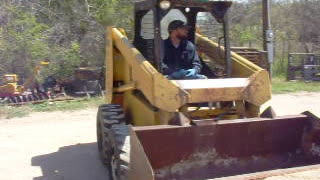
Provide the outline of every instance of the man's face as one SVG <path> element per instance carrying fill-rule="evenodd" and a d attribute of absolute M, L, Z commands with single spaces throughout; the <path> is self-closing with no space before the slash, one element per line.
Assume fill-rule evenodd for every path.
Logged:
<path fill-rule="evenodd" d="M 186 39 L 188 36 L 188 29 L 186 28 L 179 28 L 175 31 L 177 31 L 177 35 L 176 36 L 180 39 Z"/>

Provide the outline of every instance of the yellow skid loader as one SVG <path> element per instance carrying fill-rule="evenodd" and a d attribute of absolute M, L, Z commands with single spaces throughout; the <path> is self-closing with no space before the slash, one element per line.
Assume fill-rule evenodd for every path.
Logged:
<path fill-rule="evenodd" d="M 21 93 L 20 88 L 17 82 L 18 82 L 18 76 L 15 74 L 7 74 L 3 75 L 3 81 L 4 85 L 0 86 L 0 98 L 7 96 L 16 95 L 14 94 L 19 94 Z"/>
<path fill-rule="evenodd" d="M 99 106 L 97 118 L 97 140 L 101 158 L 110 170 L 110 180 L 205 180 L 218 178 L 227 179 L 244 178 L 240 175 L 246 174 L 245 179 L 262 179 L 285 171 L 292 168 L 314 164 L 320 162 L 320 120 L 309 112 L 292 116 L 277 117 L 270 108 L 260 114 L 260 107 L 271 98 L 271 87 L 268 72 L 240 56 L 230 51 L 228 29 L 229 29 L 227 12 L 232 3 L 228 1 L 172 0 L 144 0 L 135 3 L 135 33 L 133 43 L 129 42 L 124 30 L 113 27 L 107 27 L 106 38 L 106 104 Z M 162 74 L 160 66 L 164 52 L 163 41 L 168 38 L 167 27 L 174 20 L 181 20 L 187 22 L 190 27 L 188 40 L 195 43 L 199 52 L 202 56 L 204 68 L 202 73 L 210 79 L 188 80 L 169 80 Z M 223 45 L 214 42 L 196 32 L 197 15 L 204 12 L 210 13 L 223 28 Z M 215 78 L 212 66 L 206 66 L 209 60 L 224 67 L 224 77 Z M 271 171 L 276 169 L 287 169 L 282 171 Z"/>
<path fill-rule="evenodd" d="M 50 98 L 48 96 L 46 93 L 42 92 L 38 92 L 30 94 L 26 94 L 26 92 L 29 88 L 34 90 L 36 87 L 35 88 L 36 82 L 36 78 L 39 76 L 42 66 L 46 66 L 50 63 L 46 59 L 45 61 L 41 61 L 39 64 L 34 67 L 32 75 L 26 79 L 25 83 L 23 85 L 19 85 L 18 82 L 19 82 L 19 78 L 17 74 L 4 74 L 3 79 L 4 85 L 0 86 L 0 103 L 6 103 L 10 105 L 21 105 L 27 103 L 35 103 L 44 101 Z"/>

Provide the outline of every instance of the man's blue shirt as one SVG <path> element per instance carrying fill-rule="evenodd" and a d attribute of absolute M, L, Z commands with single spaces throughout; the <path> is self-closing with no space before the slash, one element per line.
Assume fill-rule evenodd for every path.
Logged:
<path fill-rule="evenodd" d="M 165 54 L 164 56 L 163 63 L 164 63 L 163 67 L 164 74 L 169 75 L 182 69 L 196 69 L 198 74 L 199 73 L 200 73 L 202 67 L 201 62 L 195 47 L 193 43 L 187 40 L 182 40 L 179 46 L 177 47 L 174 46 L 169 37 L 169 39 L 165 40 L 164 45 Z"/>

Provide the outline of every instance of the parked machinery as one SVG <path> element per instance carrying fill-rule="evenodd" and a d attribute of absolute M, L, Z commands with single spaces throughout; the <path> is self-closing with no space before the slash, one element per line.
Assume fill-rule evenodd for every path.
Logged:
<path fill-rule="evenodd" d="M 24 84 L 20 85 L 18 84 L 19 80 L 19 78 L 17 74 L 5 74 L 3 77 L 3 84 L 5 85 L 0 86 L 0 98 L 2 103 L 7 103 L 11 105 L 17 105 L 32 102 L 30 103 L 35 103 L 44 101 L 50 98 L 48 96 L 45 92 L 40 92 L 39 84 L 36 79 L 39 74 L 42 67 L 47 65 L 50 63 L 47 61 L 43 61 L 34 67 L 34 68 L 32 73 L 30 77 L 29 77 L 25 80 Z M 27 91 L 30 90 L 32 91 Z"/>
<path fill-rule="evenodd" d="M 21 93 L 21 88 L 18 84 L 18 75 L 14 74 L 4 74 L 2 78 L 2 86 L 0 86 L 0 97 L 3 98 L 7 96 L 11 96 L 18 95 Z"/>
<path fill-rule="evenodd" d="M 301 79 L 305 81 L 320 81 L 320 54 L 310 53 L 289 53 L 288 56 L 287 81 L 294 80 L 296 80 Z"/>
<path fill-rule="evenodd" d="M 61 86 L 63 86 L 65 90 L 68 95 L 77 96 L 83 96 L 100 95 L 102 94 L 102 90 L 104 86 L 104 77 L 102 72 L 104 68 L 98 67 L 80 67 L 82 68 L 77 68 L 74 72 L 73 76 L 71 79 L 61 83 Z"/>
<path fill-rule="evenodd" d="M 257 49 L 253 48 L 245 47 L 232 47 L 231 50 L 241 56 L 245 58 L 255 64 L 264 69 L 269 70 L 269 65 L 267 59 L 267 54 L 265 51 L 261 51 Z"/>

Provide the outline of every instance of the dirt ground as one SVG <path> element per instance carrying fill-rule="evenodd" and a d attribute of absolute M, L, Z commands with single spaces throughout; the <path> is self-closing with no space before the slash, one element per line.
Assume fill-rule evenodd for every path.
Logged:
<path fill-rule="evenodd" d="M 266 103 L 266 106 L 271 105 L 274 109 L 276 111 L 277 115 L 290 115 L 294 114 L 301 113 L 307 110 L 310 111 L 316 115 L 320 117 L 320 93 L 313 93 L 303 92 L 301 93 L 283 94 L 277 95 L 273 95 L 272 99 L 270 102 Z"/>
<path fill-rule="evenodd" d="M 28 117 L 5 120 L 0 120 L 0 180 L 92 180 L 107 180 L 107 171 L 100 162 L 97 155 L 95 128 L 95 123 L 96 109 L 88 109 L 75 112 L 69 112 L 35 113 Z"/>
<path fill-rule="evenodd" d="M 73 112 L 60 112 L 34 113 L 27 117 L 10 119 L 11 120 L 0 119 L 0 180 L 99 180 L 107 180 L 107 171 L 98 159 L 96 144 L 95 123 L 96 109 L 87 109 Z M 297 94 L 275 95 L 269 105 L 273 106 L 278 115 L 297 114 L 309 109 L 320 117 L 320 93 L 295 93 Z M 280 180 L 320 179 L 320 170 L 314 170 L 305 172 L 292 174 L 280 177 L 273 177 L 269 180 Z"/>

